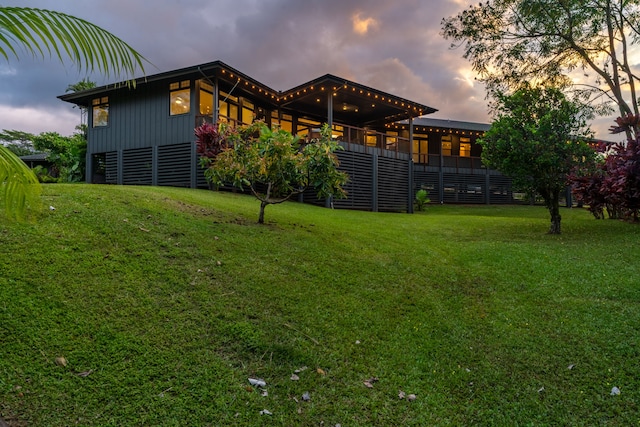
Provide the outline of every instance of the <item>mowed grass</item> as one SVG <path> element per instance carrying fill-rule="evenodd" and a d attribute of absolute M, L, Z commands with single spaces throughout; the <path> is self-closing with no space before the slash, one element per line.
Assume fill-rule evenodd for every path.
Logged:
<path fill-rule="evenodd" d="M 265 226 L 256 225 L 259 203 L 249 196 L 188 189 L 57 184 L 44 187 L 43 202 L 47 206 L 36 223 L 0 223 L 0 416 L 12 426 L 254 426 L 547 425 L 624 426 L 640 424 L 640 228 L 620 221 L 596 221 L 583 209 L 563 209 L 563 235 L 547 236 L 548 214 L 541 206 L 434 206 L 413 215 L 333 210 L 295 203 L 267 207 Z M 247 378 L 263 378 L 266 388 L 251 386 Z M 400 391 L 417 399 L 399 399 Z"/>

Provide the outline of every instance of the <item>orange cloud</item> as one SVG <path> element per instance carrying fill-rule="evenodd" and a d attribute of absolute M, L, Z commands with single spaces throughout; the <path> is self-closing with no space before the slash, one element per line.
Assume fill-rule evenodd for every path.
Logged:
<path fill-rule="evenodd" d="M 363 35 L 367 34 L 369 30 L 378 27 L 378 21 L 371 17 L 366 18 L 364 19 L 360 16 L 363 14 L 359 12 L 352 16 L 353 31 L 359 35 Z"/>

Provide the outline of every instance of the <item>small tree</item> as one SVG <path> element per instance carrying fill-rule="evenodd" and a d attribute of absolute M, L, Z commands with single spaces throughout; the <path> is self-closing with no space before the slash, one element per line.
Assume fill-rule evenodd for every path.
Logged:
<path fill-rule="evenodd" d="M 530 188 L 542 196 L 551 218 L 550 234 L 561 234 L 561 217 L 559 209 L 559 199 L 567 184 L 567 175 L 576 168 L 593 161 L 596 153 L 580 138 L 589 136 L 589 132 L 585 130 L 587 116 L 579 105 L 568 100 L 558 89 L 525 87 L 510 95 L 499 94 L 497 106 L 498 117 L 492 124 L 491 128 L 479 142 L 483 146 L 482 156 L 483 162 L 490 167 L 496 168 L 513 179 L 515 185 L 524 188 Z"/>
<path fill-rule="evenodd" d="M 314 188 L 319 198 L 333 197 L 342 198 L 346 194 L 342 187 L 348 179 L 347 175 L 337 169 L 339 162 L 334 152 L 341 148 L 331 137 L 331 130 L 327 125 L 323 126 L 320 138 L 312 140 L 309 144 L 301 144 L 300 138 L 282 129 L 272 130 L 261 121 L 253 124 L 233 131 L 227 131 L 224 142 L 219 146 L 228 146 L 220 151 L 205 172 L 207 179 L 216 185 L 230 183 L 241 189 L 248 187 L 253 195 L 261 202 L 258 223 L 264 223 L 264 212 L 267 205 L 281 203 L 304 191 L 308 188 Z"/>

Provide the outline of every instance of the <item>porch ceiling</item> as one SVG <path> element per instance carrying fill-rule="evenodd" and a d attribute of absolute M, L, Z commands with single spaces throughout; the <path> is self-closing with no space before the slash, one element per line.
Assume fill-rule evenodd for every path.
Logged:
<path fill-rule="evenodd" d="M 353 82 L 330 75 L 324 76 L 282 93 L 282 97 L 278 101 L 282 108 L 293 110 L 317 117 L 326 118 L 328 111 L 328 97 L 333 96 L 333 115 L 334 121 L 361 126 L 376 125 L 381 125 L 433 113 L 436 109 Z"/>

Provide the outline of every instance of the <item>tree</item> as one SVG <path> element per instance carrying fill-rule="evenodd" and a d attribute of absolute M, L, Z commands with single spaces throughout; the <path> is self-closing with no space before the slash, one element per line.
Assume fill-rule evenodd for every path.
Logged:
<path fill-rule="evenodd" d="M 320 138 L 311 140 L 308 144 L 302 143 L 299 138 L 284 130 L 278 129 L 272 130 L 262 122 L 256 122 L 251 125 L 234 130 L 225 130 L 226 139 L 205 172 L 207 179 L 216 185 L 230 183 L 241 189 L 248 187 L 253 195 L 261 202 L 258 223 L 264 223 L 264 213 L 266 206 L 286 201 L 310 188 L 315 190 L 319 198 L 335 197 L 342 199 L 346 194 L 342 187 L 348 179 L 347 175 L 337 169 L 339 162 L 334 152 L 341 148 L 331 137 L 331 130 L 327 124 L 322 127 Z"/>
<path fill-rule="evenodd" d="M 17 46 L 22 47 L 27 52 L 44 58 L 53 54 L 62 62 L 68 57 L 79 69 L 96 70 L 108 76 L 113 71 L 117 77 L 121 74 L 133 75 L 138 67 L 143 71 L 145 58 L 123 41 L 105 30 L 87 21 L 60 12 L 24 7 L 0 7 L 0 53 L 8 62 L 10 55 L 19 58 Z M 8 216 L 24 217 L 28 199 L 39 192 L 39 186 L 35 177 L 25 164 L 0 144 L 0 193 Z"/>
<path fill-rule="evenodd" d="M 568 100 L 559 89 L 523 87 L 511 95 L 497 95 L 497 117 L 491 127 L 479 141 L 483 148 L 482 159 L 487 166 L 495 168 L 513 179 L 515 185 L 531 189 L 541 195 L 552 219 L 549 234 L 561 234 L 561 217 L 559 207 L 559 199 L 567 184 L 567 177 L 575 168 L 595 162 L 595 151 L 586 144 L 585 140 L 590 134 L 586 127 L 587 116 L 581 106 Z"/>
<path fill-rule="evenodd" d="M 9 150 L 18 156 L 22 156 L 32 154 L 34 153 L 34 148 L 32 142 L 34 135 L 30 133 L 21 131 L 4 129 L 0 134 L 0 139 Z"/>
<path fill-rule="evenodd" d="M 618 0 L 487 0 L 442 21 L 442 34 L 456 46 L 464 45 L 464 57 L 469 60 L 490 93 L 517 89 L 524 82 L 542 82 L 560 87 L 572 87 L 587 105 L 599 100 L 600 113 L 610 113 L 614 103 L 622 116 L 639 113 L 636 87 L 640 77 L 635 71 L 634 47 L 640 40 L 640 3 L 634 1 Z M 574 79 L 579 71 L 581 83 Z"/>

